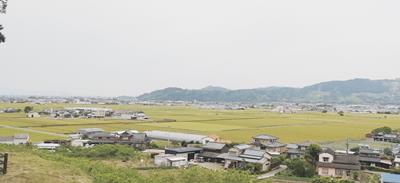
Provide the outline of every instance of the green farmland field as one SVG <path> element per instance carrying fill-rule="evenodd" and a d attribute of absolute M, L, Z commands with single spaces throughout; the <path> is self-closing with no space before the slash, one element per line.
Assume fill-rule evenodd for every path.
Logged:
<path fill-rule="evenodd" d="M 95 127 L 102 128 L 109 131 L 116 130 L 124 130 L 133 129 L 141 131 L 146 130 L 159 130 L 185 132 L 208 135 L 217 135 L 226 140 L 237 142 L 248 142 L 252 136 L 263 133 L 271 134 L 280 137 L 281 141 L 286 142 L 294 142 L 311 141 L 316 142 L 341 141 L 347 138 L 356 140 L 364 138 L 365 134 L 378 127 L 387 126 L 394 128 L 400 128 L 400 115 L 356 114 L 347 114 L 340 116 L 334 113 L 307 113 L 285 114 L 274 113 L 258 109 L 240 111 L 226 110 L 217 110 L 199 109 L 190 107 L 176 106 L 154 106 L 132 105 L 85 105 L 85 107 L 101 107 L 112 108 L 116 110 L 122 110 L 143 111 L 152 118 L 152 121 L 136 121 L 105 119 L 73 119 L 57 120 L 44 116 L 39 118 L 29 119 L 25 117 L 24 113 L 18 113 L 12 114 L 0 113 L 0 125 L 7 126 L 18 127 L 18 130 L 5 128 L 0 128 L 0 135 L 9 135 L 15 133 L 30 133 L 34 141 L 38 141 L 48 139 L 60 138 L 60 137 L 26 131 L 26 129 L 61 134 L 67 134 L 75 132 L 80 128 Z M 77 105 L 64 104 L 53 104 L 49 105 L 33 105 L 36 112 L 46 108 L 55 108 L 72 107 Z M 24 109 L 23 107 L 30 104 L 0 104 L 0 109 L 11 107 Z M 156 122 L 164 119 L 173 119 L 177 122 Z"/>

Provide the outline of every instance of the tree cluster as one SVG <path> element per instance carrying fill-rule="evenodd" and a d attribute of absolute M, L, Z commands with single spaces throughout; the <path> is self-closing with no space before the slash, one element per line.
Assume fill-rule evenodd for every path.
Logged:
<path fill-rule="evenodd" d="M 8 0 L 0 0 L 0 14 L 5 14 L 6 12 L 7 4 Z M 6 42 L 5 41 L 5 37 L 1 32 L 3 29 L 3 27 L 4 26 L 0 25 L 0 43 Z"/>
<path fill-rule="evenodd" d="M 370 133 L 375 134 L 381 133 L 385 134 L 389 134 L 392 133 L 392 129 L 390 127 L 384 126 L 386 127 L 382 127 L 372 130 L 372 132 Z"/>

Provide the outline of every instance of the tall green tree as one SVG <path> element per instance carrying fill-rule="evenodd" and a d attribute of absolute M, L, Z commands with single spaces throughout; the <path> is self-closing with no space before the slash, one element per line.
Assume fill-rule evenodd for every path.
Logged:
<path fill-rule="evenodd" d="M 303 159 L 292 159 L 294 160 L 289 160 L 285 162 L 287 165 L 290 172 L 294 175 L 300 177 L 313 177 L 315 173 L 315 167 L 308 162 Z"/>
<path fill-rule="evenodd" d="M 0 14 L 5 14 L 6 12 L 7 4 L 8 0 L 0 0 Z M 5 41 L 5 37 L 1 32 L 3 29 L 3 27 L 4 26 L 0 25 L 0 43 L 6 42 Z"/>
<path fill-rule="evenodd" d="M 318 160 L 319 156 L 319 155 L 322 151 L 322 149 L 319 145 L 315 144 L 311 144 L 306 150 L 306 152 L 305 157 L 308 162 L 314 165 L 315 165 Z"/>
<path fill-rule="evenodd" d="M 33 111 L 33 106 L 25 106 L 24 111 L 25 113 L 29 113 L 29 112 Z"/>

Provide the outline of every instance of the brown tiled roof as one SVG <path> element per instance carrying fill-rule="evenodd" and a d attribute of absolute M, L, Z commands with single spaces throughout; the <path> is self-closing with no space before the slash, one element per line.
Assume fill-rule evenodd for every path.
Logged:
<path fill-rule="evenodd" d="M 340 169 L 351 170 L 360 170 L 361 168 L 359 164 L 355 165 L 356 164 L 346 164 L 336 163 L 332 163 L 318 162 L 317 166 L 319 167 L 330 168 Z"/>

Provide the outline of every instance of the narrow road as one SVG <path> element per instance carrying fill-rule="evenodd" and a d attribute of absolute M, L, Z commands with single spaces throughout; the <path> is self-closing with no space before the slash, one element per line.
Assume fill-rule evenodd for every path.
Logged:
<path fill-rule="evenodd" d="M 271 171 L 265 174 L 258 176 L 257 179 L 260 180 L 270 178 L 274 176 L 278 173 L 283 171 L 287 169 L 287 166 L 285 165 L 279 165 L 281 166 L 277 169 Z"/>
<path fill-rule="evenodd" d="M 27 128 L 14 127 L 12 126 L 0 125 L 0 128 L 5 128 L 19 130 L 30 132 L 42 134 L 55 136 L 64 137 L 68 137 L 67 135 L 56 133 L 49 132 L 37 130 L 35 130 Z"/>

